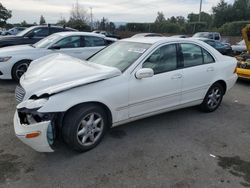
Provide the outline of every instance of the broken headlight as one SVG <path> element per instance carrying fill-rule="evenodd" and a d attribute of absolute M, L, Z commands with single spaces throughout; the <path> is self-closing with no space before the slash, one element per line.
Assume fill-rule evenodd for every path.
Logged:
<path fill-rule="evenodd" d="M 36 110 L 42 107 L 48 100 L 48 98 L 43 98 L 35 100 L 31 99 L 24 101 L 19 104 L 18 103 L 17 109 L 27 109 L 31 110 L 36 109 Z"/>

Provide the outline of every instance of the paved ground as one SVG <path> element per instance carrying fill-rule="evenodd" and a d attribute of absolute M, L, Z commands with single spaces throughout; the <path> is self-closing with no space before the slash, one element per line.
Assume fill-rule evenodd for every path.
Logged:
<path fill-rule="evenodd" d="M 37 153 L 23 144 L 15 137 L 12 122 L 13 114 L 15 109 L 14 92 L 15 83 L 8 81 L 0 81 L 0 187 L 37 187 L 95 187 L 108 188 L 117 187 L 122 188 L 141 187 L 145 188 L 158 187 L 183 188 L 227 188 L 250 187 L 250 82 L 239 82 L 225 97 L 221 107 L 214 113 L 207 114 L 199 112 L 195 107 L 163 114 L 118 127 L 111 131 L 97 148 L 84 154 L 78 154 L 61 145 L 59 151 L 51 154 Z"/>

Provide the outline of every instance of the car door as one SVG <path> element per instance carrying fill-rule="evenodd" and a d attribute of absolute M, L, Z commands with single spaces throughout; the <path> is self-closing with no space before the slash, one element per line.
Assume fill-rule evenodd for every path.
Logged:
<path fill-rule="evenodd" d="M 195 44 L 187 43 L 181 43 L 180 46 L 181 53 L 183 66 L 183 75 L 182 96 L 181 103 L 184 104 L 191 102 L 197 101 L 203 99 L 207 91 L 211 85 L 216 71 L 215 60 L 214 58 L 208 51 L 201 47 Z"/>
<path fill-rule="evenodd" d="M 181 95 L 182 75 L 182 70 L 179 68 L 177 52 L 177 44 L 169 44 L 160 47 L 153 52 L 135 71 L 131 76 L 129 82 L 129 114 L 130 118 L 136 117 L 142 115 L 149 113 L 157 112 L 180 104 Z M 142 68 L 150 68 L 154 70 L 154 75 L 148 78 L 138 79 L 135 76 L 135 72 Z"/>

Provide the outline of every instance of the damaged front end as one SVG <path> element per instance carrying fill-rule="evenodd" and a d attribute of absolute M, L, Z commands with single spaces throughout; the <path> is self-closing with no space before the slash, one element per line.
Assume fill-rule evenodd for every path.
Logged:
<path fill-rule="evenodd" d="M 32 99 L 26 100 L 18 104 L 14 119 L 14 125 L 16 134 L 19 139 L 37 151 L 42 152 L 53 152 L 53 146 L 56 136 L 55 125 L 56 113 L 40 113 L 39 110 L 50 98 L 42 98 L 40 99 Z"/>

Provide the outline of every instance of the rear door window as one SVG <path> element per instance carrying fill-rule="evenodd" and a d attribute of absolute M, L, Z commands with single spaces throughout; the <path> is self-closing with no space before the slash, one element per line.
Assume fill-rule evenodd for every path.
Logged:
<path fill-rule="evenodd" d="M 183 62 L 183 64 L 184 68 L 196 66 L 204 64 L 213 63 L 215 62 L 215 60 L 211 54 L 206 50 L 199 46 L 194 44 L 190 44 L 186 43 L 187 44 L 180 44 L 181 51 Z"/>
<path fill-rule="evenodd" d="M 50 31 L 51 34 L 59 32 L 63 32 L 64 30 L 65 29 L 52 27 L 51 26 Z"/>
<path fill-rule="evenodd" d="M 202 49 L 203 53 L 203 56 L 204 64 L 214 63 L 215 61 L 212 55 L 204 49 Z"/>
<path fill-rule="evenodd" d="M 86 36 L 84 38 L 85 47 L 94 47 L 101 46 L 105 46 L 106 43 L 104 39 L 100 37 Z"/>
<path fill-rule="evenodd" d="M 48 27 L 43 27 L 41 28 L 37 28 L 32 31 L 34 33 L 34 37 L 45 37 L 49 35 L 49 32 Z"/>
<path fill-rule="evenodd" d="M 78 48 L 82 47 L 81 36 L 69 36 L 71 37 L 67 37 L 63 39 L 56 43 L 56 46 L 59 46 L 61 48 Z"/>
<path fill-rule="evenodd" d="M 190 67 L 200 65 L 204 64 L 203 63 L 203 56 L 201 47 L 198 46 L 194 44 L 180 44 L 182 51 L 184 67 Z"/>

